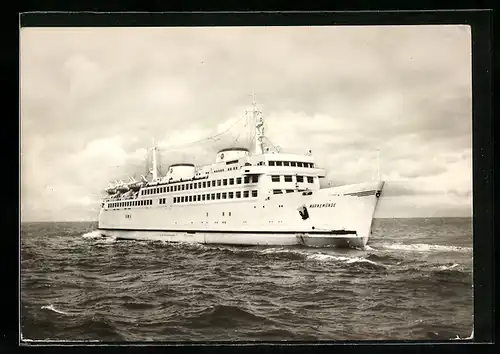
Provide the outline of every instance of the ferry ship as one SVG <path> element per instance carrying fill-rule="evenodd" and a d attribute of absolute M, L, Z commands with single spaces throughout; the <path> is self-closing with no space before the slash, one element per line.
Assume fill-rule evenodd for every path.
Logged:
<path fill-rule="evenodd" d="M 370 237 L 373 217 L 384 185 L 382 180 L 324 188 L 320 187 L 320 179 L 326 176 L 325 170 L 316 166 L 311 150 L 304 154 L 283 153 L 264 145 L 264 119 L 254 100 L 250 116 L 254 138 L 253 149 L 239 146 L 225 148 L 217 152 L 214 163 L 199 166 L 183 161 L 170 165 L 166 174 L 162 176 L 158 174 L 157 147 L 152 147 L 152 158 L 151 181 L 143 176 L 139 182 L 133 179 L 126 183 L 120 181 L 106 188 L 107 196 L 101 200 L 101 209 L 99 213 L 98 229 L 101 235 L 118 239 L 147 240 L 212 244 L 255 245 L 299 245 L 315 247 L 339 247 L 364 248 Z"/>

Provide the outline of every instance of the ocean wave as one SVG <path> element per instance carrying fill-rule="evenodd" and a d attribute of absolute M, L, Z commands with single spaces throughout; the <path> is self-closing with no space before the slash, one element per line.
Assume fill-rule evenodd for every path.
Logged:
<path fill-rule="evenodd" d="M 212 326 L 222 328 L 231 328 L 240 324 L 258 323 L 259 324 L 273 324 L 273 321 L 264 317 L 254 314 L 246 309 L 235 306 L 223 305 L 218 305 L 212 306 L 203 309 L 193 316 L 186 318 L 190 322 L 190 326 L 195 327 L 199 327 Z"/>
<path fill-rule="evenodd" d="M 379 248 L 380 249 L 398 250 L 405 251 L 426 252 L 430 252 L 434 251 L 439 252 L 465 252 L 473 250 L 471 247 L 451 246 L 440 245 L 426 244 L 421 243 L 417 244 L 406 244 L 396 243 L 394 244 L 381 244 Z"/>
<path fill-rule="evenodd" d="M 68 313 L 61 310 L 56 309 L 51 303 L 50 305 L 42 306 L 41 309 L 44 309 L 49 310 L 55 312 L 59 314 L 68 315 L 76 315 L 74 314 Z"/>

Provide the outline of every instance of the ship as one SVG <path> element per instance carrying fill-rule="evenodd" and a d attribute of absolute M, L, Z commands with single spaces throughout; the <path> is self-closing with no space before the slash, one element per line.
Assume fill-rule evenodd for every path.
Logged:
<path fill-rule="evenodd" d="M 254 99 L 251 110 L 247 111 L 253 136 L 251 147 L 235 146 L 219 149 L 212 164 L 201 165 L 180 161 L 170 165 L 163 176 L 158 173 L 157 146 L 152 146 L 151 180 L 144 177 L 139 181 L 132 179 L 127 183 L 120 181 L 105 188 L 106 196 L 102 199 L 98 220 L 98 231 L 103 236 L 117 239 L 161 241 L 179 243 L 223 244 L 228 245 L 333 247 L 365 249 L 371 235 L 373 218 L 385 183 L 380 178 L 360 183 L 323 187 L 319 183 L 326 177 L 326 170 L 316 165 L 311 149 L 302 154 L 286 152 L 264 143 L 264 118 Z"/>

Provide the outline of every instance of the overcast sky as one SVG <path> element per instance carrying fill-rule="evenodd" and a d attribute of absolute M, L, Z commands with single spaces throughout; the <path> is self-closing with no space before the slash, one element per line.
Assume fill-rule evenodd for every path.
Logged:
<path fill-rule="evenodd" d="M 471 39 L 469 26 L 411 26 L 351 27 L 143 28 L 25 28 L 21 30 L 21 212 L 23 221 L 36 220 L 60 221 L 97 220 L 100 198 L 109 181 L 145 174 L 145 148 L 151 147 L 153 137 L 160 147 L 164 172 L 168 163 L 185 161 L 200 164 L 213 163 L 217 150 L 228 145 L 244 145 L 249 140 L 243 112 L 250 108 L 253 91 L 266 119 L 266 136 L 285 151 L 303 153 L 311 148 L 319 165 L 327 170 L 326 184 L 358 183 L 376 177 L 378 148 L 382 178 L 388 182 L 375 217 L 472 216 L 472 140 Z M 230 126 L 234 128 L 211 141 L 186 147 L 179 147 L 221 132 Z"/>

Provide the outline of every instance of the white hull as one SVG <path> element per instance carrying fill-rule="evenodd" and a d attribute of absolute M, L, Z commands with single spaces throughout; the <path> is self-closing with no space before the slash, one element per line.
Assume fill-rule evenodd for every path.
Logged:
<path fill-rule="evenodd" d="M 159 240 L 169 242 L 185 242 L 215 244 L 254 245 L 300 245 L 322 247 L 328 246 L 343 247 L 364 247 L 369 239 L 373 217 L 384 182 L 369 182 L 367 183 L 314 190 L 309 196 L 299 192 L 274 195 L 260 192 L 259 197 L 235 200 L 197 202 L 189 204 L 158 203 L 158 198 L 168 198 L 168 194 L 154 196 L 152 205 L 114 209 L 102 208 L 99 217 L 99 231 L 105 236 L 123 239 L 148 240 Z M 304 220 L 297 209 L 305 205 L 308 215 Z"/>

